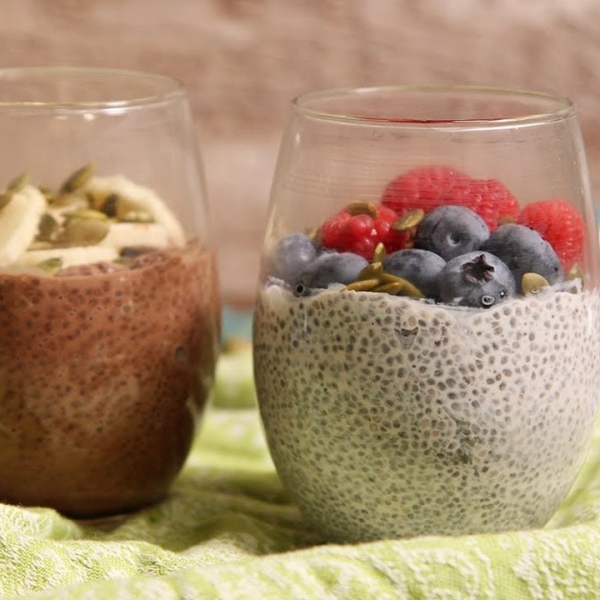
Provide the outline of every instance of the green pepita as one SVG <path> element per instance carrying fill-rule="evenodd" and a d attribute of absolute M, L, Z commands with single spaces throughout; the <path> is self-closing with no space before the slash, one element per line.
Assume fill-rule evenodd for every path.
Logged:
<path fill-rule="evenodd" d="M 108 216 L 103 212 L 88 208 L 83 208 L 81 209 L 77 209 L 64 213 L 65 219 L 80 219 L 91 220 L 104 221 L 108 220 Z"/>
<path fill-rule="evenodd" d="M 38 227 L 37 241 L 52 241 L 58 232 L 60 226 L 58 222 L 54 216 L 49 213 L 44 213 L 40 219 Z"/>
<path fill-rule="evenodd" d="M 365 280 L 374 279 L 378 279 L 383 271 L 383 266 L 381 262 L 373 262 L 366 266 L 359 274 L 357 278 L 358 281 Z"/>
<path fill-rule="evenodd" d="M 373 218 L 377 217 L 378 213 L 377 205 L 369 202 L 356 201 L 358 202 L 353 202 L 346 206 L 346 210 L 349 214 L 353 216 L 365 214 L 370 216 Z"/>
<path fill-rule="evenodd" d="M 58 238 L 58 242 L 71 246 L 88 246 L 97 244 L 103 240 L 109 232 L 110 226 L 107 222 L 94 219 L 70 219 L 65 225 L 63 230 Z"/>
<path fill-rule="evenodd" d="M 549 282 L 541 275 L 537 273 L 525 273 L 522 278 L 521 283 L 522 290 L 525 295 L 533 294 L 537 294 L 544 288 L 549 287 Z"/>
<path fill-rule="evenodd" d="M 366 279 L 353 282 L 347 285 L 342 291 L 371 291 L 379 285 L 379 279 Z"/>
<path fill-rule="evenodd" d="M 38 267 L 47 273 L 51 275 L 55 275 L 62 268 L 63 260 L 61 257 L 51 257 L 37 264 Z"/>
<path fill-rule="evenodd" d="M 410 282 L 403 278 L 392 275 L 388 273 L 383 273 L 380 278 L 381 285 L 373 291 L 397 295 L 408 296 L 414 298 L 423 298 L 424 294 L 415 286 Z"/>
<path fill-rule="evenodd" d="M 373 258 L 373 262 L 381 262 L 385 259 L 387 255 L 387 251 L 384 244 L 380 241 L 376 246 L 374 250 Z"/>
<path fill-rule="evenodd" d="M 66 193 L 70 193 L 78 190 L 84 187 L 89 181 L 93 175 L 94 171 L 94 166 L 90 163 L 78 169 L 74 172 L 64 181 L 60 187 L 60 191 Z"/>
<path fill-rule="evenodd" d="M 30 176 L 28 172 L 25 172 L 20 175 L 11 181 L 7 186 L 6 191 L 13 194 L 18 192 L 22 190 L 28 185 L 30 180 Z"/>
<path fill-rule="evenodd" d="M 408 231 L 415 227 L 424 219 L 425 213 L 423 209 L 418 208 L 418 209 L 411 210 L 399 218 L 393 223 L 392 228 L 395 231 L 399 232 Z"/>

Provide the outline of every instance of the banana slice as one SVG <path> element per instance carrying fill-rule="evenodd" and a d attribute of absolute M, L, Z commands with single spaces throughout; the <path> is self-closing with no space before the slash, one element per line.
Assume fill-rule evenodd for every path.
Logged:
<path fill-rule="evenodd" d="M 113 223 L 110 227 L 109 231 L 105 238 L 98 245 L 102 247 L 110 247 L 114 248 L 118 251 L 125 247 L 139 246 L 159 248 L 167 248 L 170 244 L 170 240 L 168 230 L 162 224 L 154 223 Z"/>
<path fill-rule="evenodd" d="M 31 185 L 27 185 L 21 190 L 13 195 L 10 201 L 0 211 L 0 267 L 5 267 L 14 263 L 21 254 L 25 252 L 37 234 L 39 221 L 46 208 L 46 199 L 40 191 Z"/>
<path fill-rule="evenodd" d="M 22 253 L 14 263 L 14 267 L 21 268 L 34 267 L 47 260 L 57 258 L 62 259 L 61 267 L 65 268 L 73 266 L 103 262 L 109 262 L 115 260 L 119 255 L 118 251 L 112 247 L 88 246 L 77 246 L 79 247 L 59 248 L 36 250 L 30 250 Z"/>
<path fill-rule="evenodd" d="M 181 247 L 185 245 L 185 234 L 180 223 L 163 201 L 153 190 L 135 183 L 126 177 L 120 175 L 103 177 L 99 176 L 93 176 L 86 186 L 86 189 L 100 194 L 105 193 L 117 193 L 136 202 L 152 214 L 156 222 L 165 228 L 170 245 Z"/>

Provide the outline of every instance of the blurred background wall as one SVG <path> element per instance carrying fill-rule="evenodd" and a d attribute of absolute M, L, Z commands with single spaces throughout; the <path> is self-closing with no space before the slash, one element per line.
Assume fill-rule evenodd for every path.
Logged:
<path fill-rule="evenodd" d="M 600 2 L 593 0 L 173 0 L 1 0 L 0 5 L 0 66 L 49 65 L 86 65 L 150 70 L 180 79 L 189 89 L 203 158 L 207 186 L 219 239 L 221 286 L 226 303 L 250 306 L 254 291 L 269 192 L 281 133 L 287 120 L 289 100 L 295 95 L 319 88 L 398 83 L 467 83 L 536 89 L 569 96 L 578 104 L 596 196 L 600 200 Z"/>

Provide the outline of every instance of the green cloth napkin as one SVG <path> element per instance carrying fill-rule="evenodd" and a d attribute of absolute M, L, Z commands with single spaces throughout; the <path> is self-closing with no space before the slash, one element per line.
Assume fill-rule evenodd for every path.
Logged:
<path fill-rule="evenodd" d="M 348 546 L 327 544 L 310 529 L 279 483 L 265 443 L 259 418 L 247 381 L 220 387 L 219 398 L 209 409 L 190 457 L 170 496 L 157 506 L 138 512 L 110 531 L 75 523 L 48 509 L 0 505 L 0 598 L 137 599 L 337 599 L 536 599 L 599 598 L 600 589 L 600 427 L 595 437 L 593 448 L 572 493 L 547 527 L 541 530 L 465 537 L 434 537 L 384 541 Z M 250 355 L 247 351 L 239 371 L 220 364 L 219 377 L 248 379 Z M 246 394 L 247 398 L 229 398 L 227 393 Z"/>

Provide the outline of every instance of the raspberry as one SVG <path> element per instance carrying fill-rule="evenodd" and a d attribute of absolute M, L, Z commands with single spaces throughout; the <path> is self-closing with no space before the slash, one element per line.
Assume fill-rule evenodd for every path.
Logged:
<path fill-rule="evenodd" d="M 320 229 L 320 240 L 323 247 L 341 252 L 351 252 L 359 255 L 370 261 L 373 259 L 374 250 L 379 243 L 383 243 L 388 253 L 404 248 L 410 236 L 410 232 L 396 232 L 391 227 L 398 217 L 397 213 L 391 209 L 381 205 L 366 205 L 365 211 L 358 214 L 350 214 L 347 207 L 323 223 Z"/>
<path fill-rule="evenodd" d="M 459 182 L 443 196 L 442 200 L 444 204 L 463 206 L 469 208 L 478 214 L 486 223 L 491 233 L 503 220 L 514 221 L 519 214 L 519 206 L 517 200 L 501 182 L 495 179 L 483 180 L 475 180 L 471 179 Z"/>
<path fill-rule="evenodd" d="M 584 236 L 584 222 L 577 209 L 566 200 L 559 198 L 537 201 L 525 206 L 517 219 L 517 223 L 524 225 L 537 231 L 553 248 L 561 262 L 563 268 L 566 272 L 577 262 L 581 262 L 583 256 Z"/>
<path fill-rule="evenodd" d="M 382 197 L 382 204 L 394 210 L 400 215 L 410 210 L 419 208 L 423 209 L 426 213 L 444 204 L 442 200 L 443 196 L 458 183 L 470 180 L 467 175 L 449 166 L 443 165 L 433 165 L 429 166 L 419 167 L 407 171 L 388 183 Z"/>

